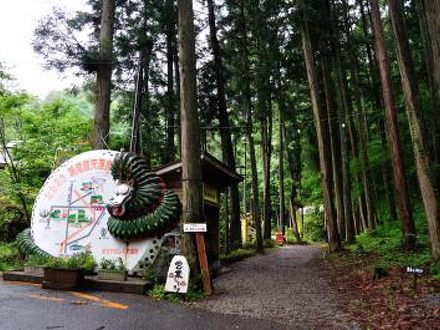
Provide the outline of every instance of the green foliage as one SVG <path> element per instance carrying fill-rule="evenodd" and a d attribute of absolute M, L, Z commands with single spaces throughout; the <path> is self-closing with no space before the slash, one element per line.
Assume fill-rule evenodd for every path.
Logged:
<path fill-rule="evenodd" d="M 107 270 L 122 271 L 126 271 L 127 269 L 124 264 L 123 260 L 119 257 L 116 261 L 112 259 L 106 258 L 102 258 L 100 262 L 99 263 L 99 269 Z"/>
<path fill-rule="evenodd" d="M 294 234 L 293 228 L 288 228 L 287 227 L 285 236 L 286 240 L 286 243 L 289 244 L 299 244 L 299 243 L 296 238 Z"/>
<path fill-rule="evenodd" d="M 24 265 L 27 266 L 42 266 L 47 264 L 51 258 L 47 256 L 41 255 L 32 255 L 28 257 Z"/>
<path fill-rule="evenodd" d="M 0 196 L 0 242 L 12 242 L 20 231 L 21 231 L 28 226 L 27 220 L 26 220 L 22 210 L 19 206 L 15 205 L 13 201 L 7 199 L 8 196 Z M 0 185 L 2 181 L 0 178 Z M 1 195 L 1 188 L 0 193 Z"/>
<path fill-rule="evenodd" d="M 323 213 L 318 210 L 320 209 L 314 209 L 313 213 L 304 215 L 303 239 L 308 242 L 321 242 L 326 240 L 326 234 L 324 226 L 324 217 Z"/>
<path fill-rule="evenodd" d="M 80 270 L 86 273 L 93 273 L 94 270 L 97 264 L 90 250 L 87 249 L 86 251 L 74 254 L 75 255 L 70 256 L 51 258 L 43 265 L 46 267 L 56 269 Z"/>
<path fill-rule="evenodd" d="M 19 252 L 16 246 L 12 243 L 11 243 L 0 245 L 0 271 L 3 271 L 16 269 L 20 267 L 22 263 L 22 259 L 21 261 L 20 258 Z"/>
<path fill-rule="evenodd" d="M 169 293 L 164 291 L 164 284 L 155 284 L 153 288 L 147 292 L 148 295 L 156 299 L 160 300 L 164 300 L 177 303 L 180 302 L 191 302 L 198 301 L 206 299 L 206 294 L 202 291 L 201 291 L 199 287 L 195 285 L 190 282 L 189 285 L 188 292 L 185 294 L 173 293 Z"/>
<path fill-rule="evenodd" d="M 26 216 L 30 210 L 25 210 L 24 203 L 29 207 L 33 202 L 40 188 L 55 166 L 59 165 L 59 155 L 64 152 L 73 155 L 90 149 L 90 137 L 92 130 L 92 119 L 82 113 L 86 105 L 84 98 L 77 102 L 73 94 L 60 94 L 43 103 L 24 93 L 5 93 L 0 95 L 0 118 L 4 125 L 5 129 L 2 135 L 5 144 L 11 143 L 15 146 L 10 151 L 16 170 L 16 177 L 9 166 L 0 172 L 0 206 L 2 210 L 0 214 L 0 241 L 10 241 L 21 231 L 29 225 Z"/>
<path fill-rule="evenodd" d="M 396 221 L 384 223 L 378 226 L 375 231 L 369 233 L 365 232 L 356 237 L 356 243 L 349 246 L 349 250 L 356 254 L 375 254 L 379 257 L 373 266 L 385 269 L 392 267 L 404 267 L 408 266 L 415 267 L 420 267 L 428 269 L 432 275 L 440 278 L 440 264 L 433 263 L 430 250 L 428 232 L 426 222 L 422 212 L 421 206 L 417 205 L 415 213 L 416 224 L 418 233 L 417 248 L 416 252 L 407 252 L 402 249 L 402 231 L 400 223 Z"/>

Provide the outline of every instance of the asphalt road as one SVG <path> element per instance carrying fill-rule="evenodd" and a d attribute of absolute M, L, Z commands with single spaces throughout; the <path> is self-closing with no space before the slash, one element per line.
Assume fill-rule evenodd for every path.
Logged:
<path fill-rule="evenodd" d="M 52 329 L 59 330 L 105 330 L 116 329 L 120 330 L 141 329 L 151 329 L 156 330 L 167 329 L 201 329 L 205 330 L 212 329 L 287 329 L 286 327 L 274 322 L 266 321 L 238 316 L 226 315 L 205 311 L 177 304 L 154 300 L 147 297 L 135 295 L 100 292 L 71 292 L 40 289 L 39 285 L 15 282 L 0 281 L 0 330 L 47 330 Z"/>

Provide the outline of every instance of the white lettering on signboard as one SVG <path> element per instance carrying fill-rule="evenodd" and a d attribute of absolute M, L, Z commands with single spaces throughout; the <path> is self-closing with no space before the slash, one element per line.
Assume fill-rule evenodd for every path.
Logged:
<path fill-rule="evenodd" d="M 207 232 L 207 227 L 206 223 L 185 223 L 187 224 L 183 224 L 183 228 L 184 232 Z"/>
<path fill-rule="evenodd" d="M 407 273 L 423 274 L 424 272 L 424 270 L 422 269 L 410 267 L 407 267 L 406 269 Z"/>
<path fill-rule="evenodd" d="M 175 255 L 172 260 L 168 272 L 165 286 L 164 291 L 167 292 L 183 293 L 187 293 L 189 281 L 190 269 L 189 265 L 185 257 L 180 255 Z"/>

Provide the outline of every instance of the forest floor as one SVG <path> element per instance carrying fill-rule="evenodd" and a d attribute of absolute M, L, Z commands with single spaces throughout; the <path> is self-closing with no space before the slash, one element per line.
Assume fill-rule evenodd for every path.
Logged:
<path fill-rule="evenodd" d="M 331 255 L 326 260 L 333 276 L 334 281 L 340 292 L 345 292 L 346 301 L 345 310 L 348 315 L 348 319 L 360 329 L 390 329 L 394 330 L 407 329 L 440 329 L 440 281 L 435 280 L 428 276 L 417 277 L 413 274 L 407 273 L 405 267 L 394 267 L 387 269 L 375 266 L 377 257 L 373 254 L 357 255 L 346 251 Z"/>
<path fill-rule="evenodd" d="M 345 308 L 346 298 L 332 282 L 332 274 L 321 258 L 321 251 L 319 246 L 302 246 L 298 245 L 281 247 L 242 261 L 231 264 L 225 272 L 214 279 L 215 295 L 204 301 L 193 303 L 195 307 L 226 314 L 232 314 L 275 321 L 284 324 L 287 329 L 350 329 Z"/>
<path fill-rule="evenodd" d="M 410 329 L 440 329 L 440 281 L 424 276 L 415 278 L 401 267 L 384 270 L 380 268 L 375 271 L 376 257 L 372 254 L 357 255 L 347 252 L 340 252 L 323 258 L 323 249 L 316 245 L 302 246 L 292 245 L 279 248 L 232 264 L 220 275 L 214 279 L 215 294 L 209 299 L 191 304 L 196 307 L 225 314 L 231 314 L 275 321 L 285 325 L 287 329 L 348 329 L 352 330 L 379 329 L 405 330 Z"/>

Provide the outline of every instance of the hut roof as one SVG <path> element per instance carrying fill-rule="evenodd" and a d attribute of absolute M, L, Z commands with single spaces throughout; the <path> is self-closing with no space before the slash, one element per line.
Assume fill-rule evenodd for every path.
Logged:
<path fill-rule="evenodd" d="M 223 189 L 233 184 L 236 184 L 243 181 L 243 177 L 234 170 L 213 156 L 207 153 L 202 153 L 201 158 L 202 174 L 203 182 L 218 188 Z M 181 169 L 182 165 L 181 161 L 177 161 L 161 166 L 152 170 L 167 181 L 181 181 Z"/>

